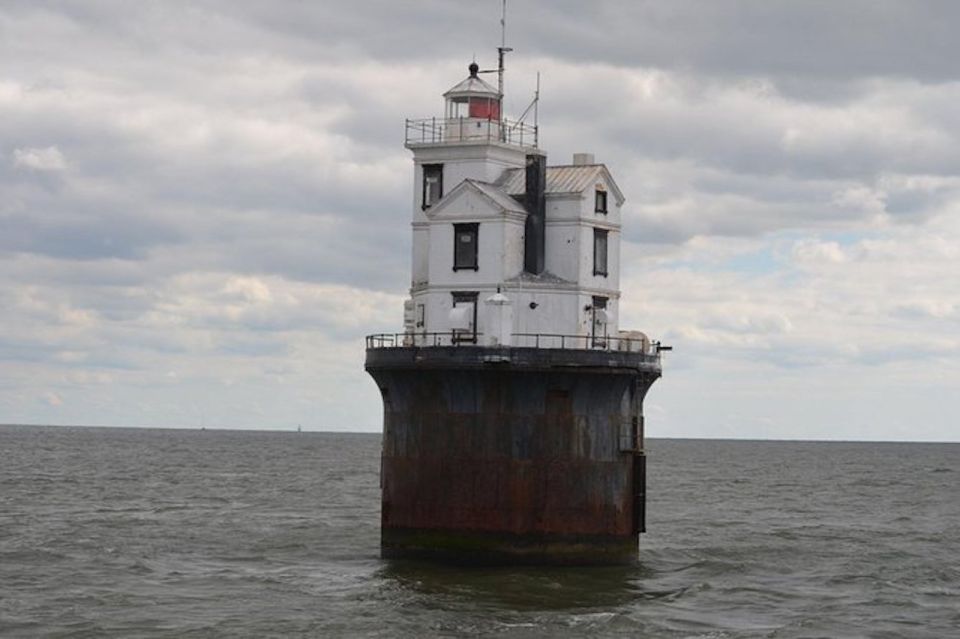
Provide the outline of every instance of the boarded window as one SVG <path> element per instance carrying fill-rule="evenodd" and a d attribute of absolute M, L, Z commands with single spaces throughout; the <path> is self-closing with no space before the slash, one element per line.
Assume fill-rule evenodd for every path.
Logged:
<path fill-rule="evenodd" d="M 423 177 L 422 208 L 427 209 L 439 201 L 443 194 L 443 164 L 425 164 L 423 167 Z"/>
<path fill-rule="evenodd" d="M 453 270 L 478 270 L 478 230 L 479 224 L 475 223 L 467 224 L 454 224 L 454 261 Z"/>
<path fill-rule="evenodd" d="M 594 246 L 593 275 L 608 276 L 608 231 L 601 229 L 594 229 Z"/>

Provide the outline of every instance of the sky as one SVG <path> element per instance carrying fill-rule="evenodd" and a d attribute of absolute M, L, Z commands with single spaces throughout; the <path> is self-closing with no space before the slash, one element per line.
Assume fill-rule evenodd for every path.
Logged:
<path fill-rule="evenodd" d="M 399 331 L 409 283 L 412 159 L 403 146 L 403 120 L 442 114 L 441 93 L 464 78 L 470 60 L 494 67 L 499 36 L 499 0 L 296 2 L 228 0 L 146 2 L 9 0 L 0 4 L 0 423 L 378 431 L 382 420 L 379 392 L 363 370 L 364 334 Z M 540 139 L 551 164 L 568 163 L 573 152 L 591 152 L 609 167 L 625 196 L 620 324 L 674 346 L 645 402 L 648 437 L 686 437 L 960 441 L 960 38 L 960 4 L 952 1 L 512 1 L 509 8 L 505 111 L 515 116 L 527 106 L 541 72 Z"/>

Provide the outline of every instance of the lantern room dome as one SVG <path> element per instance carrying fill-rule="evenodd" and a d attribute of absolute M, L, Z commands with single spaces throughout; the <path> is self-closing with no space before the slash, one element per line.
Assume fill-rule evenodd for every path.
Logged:
<path fill-rule="evenodd" d="M 465 79 L 444 93 L 443 97 L 448 100 L 458 98 L 482 97 L 499 99 L 500 95 L 497 89 L 478 77 L 479 68 L 476 63 L 472 63 L 469 67 L 470 75 Z"/>
<path fill-rule="evenodd" d="M 501 111 L 501 96 L 498 90 L 478 77 L 479 67 L 475 62 L 469 65 L 469 76 L 443 94 L 446 102 L 446 118 L 460 118 L 465 117 L 492 120 L 499 120 Z"/>

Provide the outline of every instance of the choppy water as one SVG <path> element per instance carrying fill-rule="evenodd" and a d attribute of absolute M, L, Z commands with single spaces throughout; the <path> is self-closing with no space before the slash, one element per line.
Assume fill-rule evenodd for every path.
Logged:
<path fill-rule="evenodd" d="M 325 637 L 470 636 L 521 637 L 960 637 L 960 445 L 737 442 L 660 440 L 650 442 L 649 534 L 642 537 L 639 566 L 626 568 L 451 568 L 413 562 L 385 562 L 378 557 L 378 435 L 117 429 L 0 427 L 0 636 L 120 637 L 311 636 Z"/>

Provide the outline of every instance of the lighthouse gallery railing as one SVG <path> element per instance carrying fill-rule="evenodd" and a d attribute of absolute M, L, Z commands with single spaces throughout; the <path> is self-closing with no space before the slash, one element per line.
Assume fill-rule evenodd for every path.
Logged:
<path fill-rule="evenodd" d="M 593 350 L 633 352 L 651 356 L 659 356 L 660 352 L 670 348 L 662 346 L 660 342 L 643 339 L 622 337 L 604 337 L 588 335 L 572 335 L 541 333 L 515 333 L 510 347 L 574 350 Z M 477 333 L 475 342 L 471 332 L 467 341 L 463 332 L 382 333 L 366 336 L 366 347 L 370 349 L 387 348 L 452 346 L 466 348 L 483 347 L 481 334 Z"/>
<path fill-rule="evenodd" d="M 538 127 L 518 121 L 471 118 L 467 117 L 449 118 L 407 119 L 405 127 L 405 144 L 423 144 L 460 143 L 464 141 L 497 141 L 521 146 L 538 147 Z"/>

